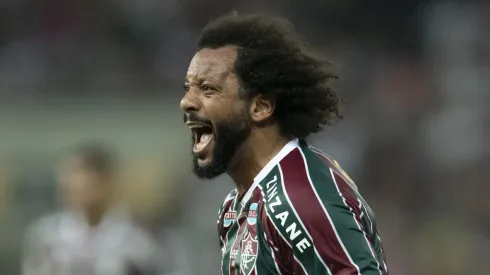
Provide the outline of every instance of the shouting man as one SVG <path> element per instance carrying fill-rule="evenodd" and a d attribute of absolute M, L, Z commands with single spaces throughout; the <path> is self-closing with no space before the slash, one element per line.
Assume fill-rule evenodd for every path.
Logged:
<path fill-rule="evenodd" d="M 181 103 L 185 121 L 192 131 L 194 172 L 200 178 L 211 179 L 226 172 L 234 181 L 236 188 L 228 194 L 219 212 L 218 227 L 222 255 L 221 268 L 223 274 L 261 274 L 362 275 L 387 274 L 382 247 L 372 212 L 354 183 L 332 158 L 307 144 L 304 140 L 312 133 L 316 133 L 339 118 L 339 96 L 329 85 L 336 76 L 328 71 L 328 62 L 310 50 L 305 42 L 295 34 L 290 23 L 283 19 L 259 14 L 245 15 L 231 14 L 212 21 L 203 29 L 198 45 L 198 49 L 189 66 L 184 85 L 185 93 Z"/>

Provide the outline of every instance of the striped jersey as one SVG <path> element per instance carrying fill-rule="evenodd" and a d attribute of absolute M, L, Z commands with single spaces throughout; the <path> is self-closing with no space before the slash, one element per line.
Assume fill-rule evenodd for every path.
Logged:
<path fill-rule="evenodd" d="M 257 176 L 246 194 L 239 196 L 236 189 L 229 193 L 219 211 L 217 225 L 222 256 L 221 269 L 224 275 L 252 274 L 257 275 L 289 274 L 334 275 L 384 275 L 388 273 L 380 240 L 372 211 L 359 193 L 355 184 L 334 160 L 304 142 L 293 140 L 286 145 L 264 168 Z"/>

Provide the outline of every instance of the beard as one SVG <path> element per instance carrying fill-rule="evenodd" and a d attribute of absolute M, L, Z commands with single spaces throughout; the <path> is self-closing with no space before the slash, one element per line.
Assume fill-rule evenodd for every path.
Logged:
<path fill-rule="evenodd" d="M 199 179 L 212 179 L 226 172 L 229 164 L 237 150 L 249 137 L 251 130 L 251 123 L 246 108 L 244 108 L 236 115 L 232 116 L 232 118 L 228 119 L 214 125 L 214 129 L 213 136 L 215 144 L 212 153 L 211 161 L 207 164 L 203 165 L 199 165 L 197 156 L 193 154 L 193 172 Z"/>

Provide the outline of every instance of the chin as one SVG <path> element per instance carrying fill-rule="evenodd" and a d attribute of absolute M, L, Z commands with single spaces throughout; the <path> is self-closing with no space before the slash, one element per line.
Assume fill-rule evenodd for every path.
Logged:
<path fill-rule="evenodd" d="M 201 159 L 197 158 L 197 164 L 199 167 L 200 168 L 204 168 L 212 165 L 212 159 L 206 158 L 208 159 Z"/>
<path fill-rule="evenodd" d="M 205 179 L 212 179 L 226 173 L 228 165 L 238 149 L 247 139 L 250 134 L 251 128 L 245 108 L 241 113 L 228 120 L 223 121 L 214 124 L 204 119 L 194 119 L 185 121 L 192 131 L 193 157 L 193 172 L 198 178 Z"/>
<path fill-rule="evenodd" d="M 203 160 L 199 159 L 195 156 L 194 155 L 193 162 L 193 172 L 198 178 L 203 179 L 213 179 L 225 173 L 226 171 L 226 165 L 224 165 L 211 159 L 205 159 Z"/>

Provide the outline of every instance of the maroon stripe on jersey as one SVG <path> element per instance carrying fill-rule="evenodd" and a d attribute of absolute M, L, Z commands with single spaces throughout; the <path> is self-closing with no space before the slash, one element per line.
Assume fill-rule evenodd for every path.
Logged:
<path fill-rule="evenodd" d="M 242 240 L 242 236 L 244 231 L 247 226 L 247 221 L 246 221 L 248 212 L 244 211 L 243 211 L 239 217 L 237 218 L 237 222 L 239 226 L 239 228 L 235 238 L 234 243 L 231 249 L 230 253 L 232 253 L 236 250 L 235 258 L 238 254 L 238 250 L 240 249 L 240 245 Z M 230 257 L 230 275 L 235 275 L 237 274 L 235 266 L 236 260 L 236 258 L 232 259 Z"/>
<path fill-rule="evenodd" d="M 331 159 L 330 159 L 321 152 L 314 149 L 312 151 L 333 171 L 334 178 L 340 191 L 342 195 L 346 200 L 348 204 L 352 209 L 356 215 L 356 219 L 361 222 L 359 218 L 361 214 L 361 210 L 362 210 L 359 206 L 358 198 L 356 193 L 352 187 L 347 181 L 342 174 L 338 169 Z"/>
<path fill-rule="evenodd" d="M 260 206 L 260 213 L 261 223 L 263 227 L 263 231 L 273 257 L 277 268 L 280 274 L 288 274 L 307 275 L 303 269 L 295 258 L 292 249 L 288 243 L 281 237 L 281 235 L 271 220 L 267 215 L 263 202 Z"/>
<path fill-rule="evenodd" d="M 361 210 L 362 205 L 359 204 L 358 198 L 356 194 L 349 184 L 348 184 L 344 178 L 334 171 L 332 174 L 342 196 L 346 201 L 348 207 L 350 207 L 355 214 L 355 218 L 359 227 L 365 232 L 371 229 L 368 228 L 364 228 L 361 218 L 362 208 Z M 379 265 L 379 261 L 377 257 L 374 252 L 375 250 L 371 242 L 369 242 L 366 235 L 366 242 L 369 246 L 372 252 L 373 252 L 373 256 Z M 368 219 L 369 218 L 368 213 L 364 213 Z"/>
<path fill-rule="evenodd" d="M 226 201 L 221 211 L 218 221 L 218 226 L 217 224 L 218 231 L 220 235 L 220 240 L 224 240 L 225 239 L 228 232 L 231 227 L 231 225 L 227 227 L 224 227 L 224 220 L 225 214 L 231 210 L 232 209 L 230 209 L 234 201 L 234 199 L 229 199 L 231 200 Z"/>
<path fill-rule="evenodd" d="M 348 208 L 349 207 L 354 214 L 353 217 L 356 220 L 357 224 L 364 233 L 368 231 L 372 231 L 372 228 L 365 228 L 364 224 L 362 221 L 362 215 L 365 215 L 369 222 L 367 226 L 372 227 L 372 222 L 369 217 L 369 214 L 362 209 L 365 209 L 360 200 L 356 192 L 346 178 L 339 169 L 333 162 L 330 158 L 327 157 L 324 153 L 319 150 L 314 148 L 310 148 L 315 154 L 323 160 L 325 164 L 329 165 L 330 169 L 331 169 L 333 178 L 339 190 L 341 196 L 346 200 L 344 202 Z M 375 260 L 380 264 L 378 257 L 376 255 L 375 250 L 371 241 L 375 240 L 369 240 L 368 236 L 365 236 L 366 242 L 369 246 Z M 376 234 L 373 236 L 377 236 Z"/>
<path fill-rule="evenodd" d="M 308 172 L 302 154 L 299 149 L 295 149 L 282 160 L 280 164 L 283 175 L 283 182 L 286 195 L 289 196 L 292 206 L 296 211 L 299 217 L 312 238 L 313 244 L 325 263 L 339 263 L 334 265 L 328 266 L 333 274 L 358 274 L 356 266 L 350 262 L 349 257 L 344 250 L 341 243 L 336 234 L 335 229 L 326 214 L 321 203 L 318 199 L 308 177 Z M 347 268 L 351 272 L 345 273 Z"/>
<path fill-rule="evenodd" d="M 339 175 L 339 174 L 336 170 L 332 169 L 333 173 L 332 174 L 336 183 L 338 188 L 348 207 L 350 207 L 355 214 L 355 217 L 359 225 L 362 227 L 362 222 L 360 218 L 362 213 L 362 211 L 357 195 L 352 188 L 343 177 Z M 363 214 L 367 215 L 367 213 Z"/>

